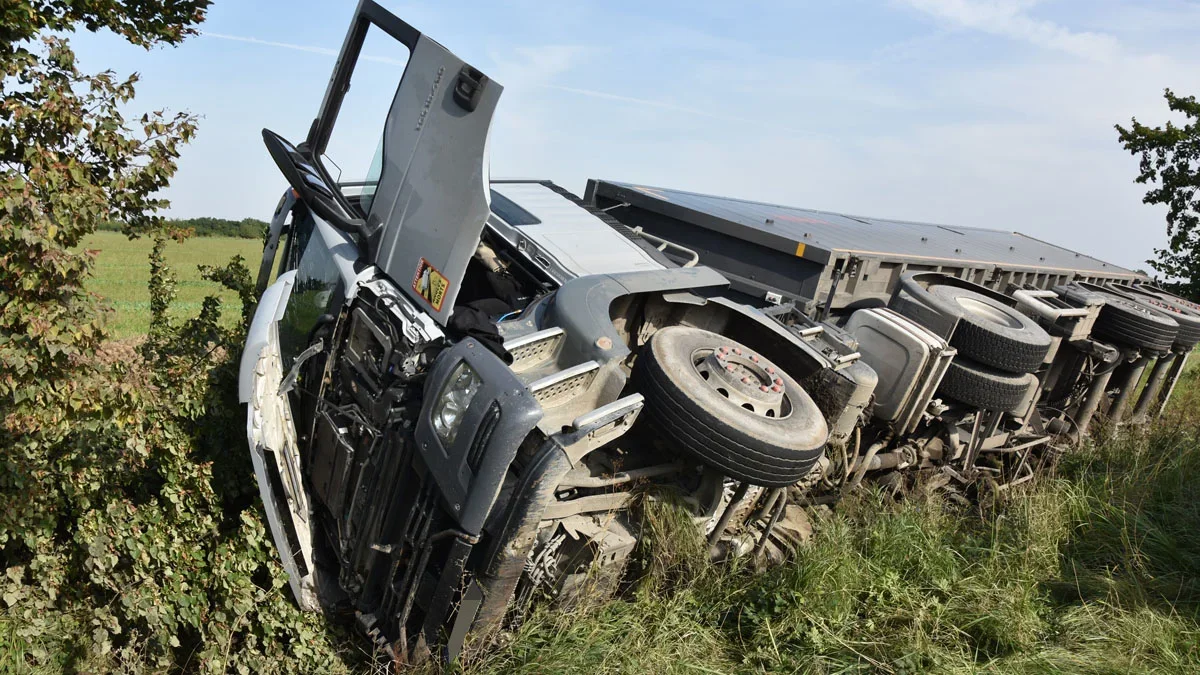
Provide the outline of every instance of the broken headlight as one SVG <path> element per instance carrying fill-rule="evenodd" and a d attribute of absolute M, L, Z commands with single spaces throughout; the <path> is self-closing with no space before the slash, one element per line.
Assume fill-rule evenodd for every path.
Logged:
<path fill-rule="evenodd" d="M 467 410 L 482 384 L 476 372 L 463 361 L 456 367 L 441 392 L 432 412 L 432 426 L 444 445 L 449 446 L 453 444 Z"/>

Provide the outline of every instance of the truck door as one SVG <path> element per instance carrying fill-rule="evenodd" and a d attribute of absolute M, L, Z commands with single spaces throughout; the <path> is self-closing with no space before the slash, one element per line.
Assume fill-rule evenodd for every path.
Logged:
<path fill-rule="evenodd" d="M 320 112 L 311 129 L 306 145 L 319 162 L 332 137 L 343 131 L 336 128 L 339 115 L 356 114 L 349 106 L 342 110 L 357 65 L 378 67 L 362 47 L 369 33 L 383 32 L 406 47 L 409 53 L 381 130 L 382 136 L 365 181 L 355 182 L 356 194 L 346 200 L 366 222 L 369 257 L 385 273 L 441 325 L 448 323 L 468 263 L 475 251 L 489 212 L 489 185 L 487 161 L 488 133 L 502 87 L 431 39 L 369 0 L 363 0 L 344 44 Z M 346 183 L 341 196 L 347 198 Z"/>

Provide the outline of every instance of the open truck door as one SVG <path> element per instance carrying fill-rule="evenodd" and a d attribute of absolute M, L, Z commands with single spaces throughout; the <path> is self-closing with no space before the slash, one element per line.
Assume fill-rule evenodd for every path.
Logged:
<path fill-rule="evenodd" d="M 369 30 L 380 29 L 409 49 L 408 61 L 388 112 L 376 154 L 353 210 L 363 221 L 362 232 L 370 259 L 439 323 L 446 326 L 489 213 L 487 150 L 489 129 L 502 87 L 443 47 L 369 0 L 363 0 L 344 44 L 318 116 L 307 139 L 308 153 L 317 167 L 333 133 L 358 60 L 373 58 L 361 52 Z"/>
<path fill-rule="evenodd" d="M 292 188 L 278 207 L 259 275 L 260 303 L 253 318 L 241 364 L 239 395 L 248 408 L 247 432 L 254 468 L 272 533 L 299 604 L 306 609 L 319 609 L 312 498 L 306 478 L 308 432 L 302 419 L 301 392 L 314 399 L 322 386 L 319 376 L 304 380 L 327 356 L 338 315 L 357 292 L 364 262 L 373 263 L 437 322 L 447 323 L 466 269 L 488 216 L 487 135 L 502 87 L 371 0 L 360 1 L 320 108 L 304 143 L 295 145 L 269 130 L 262 131 L 265 144 Z M 359 61 L 391 75 L 394 89 L 381 90 L 355 78 L 354 85 L 384 100 L 376 112 L 387 111 L 382 127 L 369 130 L 382 136 L 364 180 L 345 181 L 338 166 L 336 180 L 323 161 L 341 115 L 343 135 L 337 149 L 365 156 L 377 135 L 363 143 L 360 110 L 343 109 Z M 404 46 L 406 60 L 363 51 L 368 37 L 385 39 L 385 47 Z M 281 265 L 274 256 L 285 230 L 288 240 Z M 268 286 L 273 268 L 279 268 L 279 277 Z"/>

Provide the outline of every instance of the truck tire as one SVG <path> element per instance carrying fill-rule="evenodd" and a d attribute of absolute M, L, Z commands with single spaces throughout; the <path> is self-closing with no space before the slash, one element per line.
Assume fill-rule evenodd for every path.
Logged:
<path fill-rule="evenodd" d="M 939 394 L 976 408 L 997 411 L 1011 411 L 1024 401 L 1029 390 L 1037 384 L 1037 377 L 1031 373 L 1015 374 L 992 368 L 959 356 L 953 359 L 938 389 Z"/>
<path fill-rule="evenodd" d="M 1159 311 L 1097 286 L 1083 285 L 1074 282 L 1053 288 L 1068 301 L 1089 295 L 1101 297 L 1105 301 L 1091 335 L 1102 341 L 1133 347 L 1155 353 L 1164 353 L 1170 350 L 1179 332 L 1179 323 Z"/>
<path fill-rule="evenodd" d="M 1033 372 L 1040 367 L 1051 346 L 1051 337 L 1034 319 L 995 299 L 957 286 L 941 285 L 928 289 L 930 294 L 953 305 L 958 311 L 959 322 L 950 342 L 961 354 L 979 363 L 1012 373 L 1022 374 Z"/>
<path fill-rule="evenodd" d="M 888 305 L 888 308 L 918 324 L 940 334 L 940 331 L 930 324 L 925 317 L 932 313 L 937 314 L 936 310 L 927 307 L 915 300 L 903 295 L 898 295 L 892 298 Z"/>
<path fill-rule="evenodd" d="M 676 326 L 659 329 L 638 356 L 633 379 L 637 391 L 646 398 L 639 421 L 664 442 L 737 480 L 764 487 L 785 487 L 796 483 L 810 471 L 822 454 L 828 435 L 827 423 L 812 399 L 792 377 L 743 345 L 715 333 L 691 327 Z"/>
<path fill-rule="evenodd" d="M 1140 304 L 1147 305 L 1152 308 L 1167 315 L 1180 325 L 1173 344 L 1175 348 L 1186 351 L 1190 350 L 1200 342 L 1200 311 L 1188 306 L 1178 299 L 1162 294 L 1149 292 L 1138 289 L 1125 289 L 1115 289 L 1120 290 L 1132 300 Z"/>

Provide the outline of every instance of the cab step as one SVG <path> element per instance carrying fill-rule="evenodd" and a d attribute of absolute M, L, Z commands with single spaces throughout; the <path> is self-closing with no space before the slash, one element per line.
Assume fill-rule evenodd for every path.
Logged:
<path fill-rule="evenodd" d="M 589 361 L 551 374 L 532 382 L 529 386 L 530 391 L 544 408 L 549 408 L 573 398 L 588 388 L 595 379 L 600 367 L 599 363 L 595 361 Z"/>
<path fill-rule="evenodd" d="M 566 332 L 560 327 L 553 327 L 512 338 L 504 342 L 504 347 L 513 356 L 512 370 L 517 373 L 527 372 L 539 368 L 554 360 L 558 355 Z"/>

